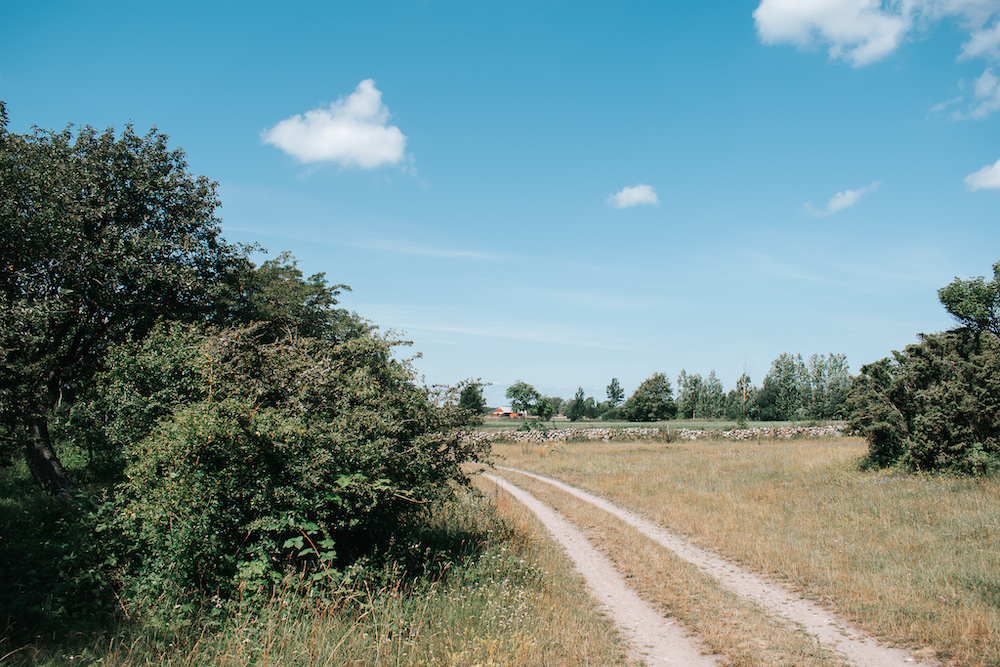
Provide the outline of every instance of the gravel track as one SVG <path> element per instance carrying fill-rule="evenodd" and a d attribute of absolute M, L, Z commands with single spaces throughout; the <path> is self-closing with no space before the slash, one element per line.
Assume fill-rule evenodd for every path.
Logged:
<path fill-rule="evenodd" d="M 607 610 L 633 647 L 632 657 L 641 660 L 652 667 L 663 665 L 683 665 L 693 667 L 717 667 L 720 663 L 712 656 L 704 654 L 698 642 L 672 621 L 665 618 L 627 586 L 624 578 L 615 568 L 612 562 L 595 548 L 581 531 L 562 516 L 527 492 L 505 479 L 484 473 L 485 478 L 508 492 L 537 516 L 553 536 L 565 549 L 593 595 Z"/>
<path fill-rule="evenodd" d="M 837 652 L 851 664 L 860 667 L 912 667 L 916 664 L 936 665 L 936 662 L 919 661 L 907 651 L 886 646 L 852 627 L 844 620 L 831 612 L 716 555 L 695 546 L 685 539 L 676 535 L 632 512 L 619 507 L 604 499 L 551 478 L 512 468 L 496 466 L 497 470 L 505 470 L 527 476 L 551 485 L 609 513 L 635 528 L 655 542 L 668 549 L 716 579 L 723 586 L 755 602 L 772 614 L 780 616 L 799 624 L 823 645 Z M 501 486 L 536 513 L 549 529 L 554 530 L 539 512 L 540 508 L 564 524 L 569 523 L 546 506 L 508 481 L 492 475 L 485 475 L 488 479 Z M 619 583 L 605 585 L 626 587 L 624 581 L 611 563 L 604 558 L 611 573 L 600 567 L 590 576 L 616 578 Z M 574 550 L 582 547 L 563 544 L 575 560 Z M 702 664 L 683 661 L 649 664 Z M 660 613 L 653 611 L 662 623 Z M 585 545 L 593 550 L 588 541 Z"/>

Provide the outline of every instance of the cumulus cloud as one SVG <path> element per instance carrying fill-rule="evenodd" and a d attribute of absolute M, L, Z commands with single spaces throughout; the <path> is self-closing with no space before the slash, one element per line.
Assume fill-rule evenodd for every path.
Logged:
<path fill-rule="evenodd" d="M 855 66 L 862 66 L 883 58 L 899 46 L 909 27 L 908 15 L 883 10 L 878 2 L 867 0 L 763 0 L 753 14 L 758 33 L 765 44 L 791 43 L 804 48 L 819 40 L 829 44 L 830 58 L 846 60 Z"/>
<path fill-rule="evenodd" d="M 639 205 L 658 205 L 660 203 L 655 190 L 652 186 L 640 183 L 634 186 L 627 186 L 617 193 L 611 195 L 607 198 L 607 202 L 616 208 L 622 208 L 631 207 Z"/>
<path fill-rule="evenodd" d="M 969 35 L 958 57 L 1000 59 L 1000 22 L 997 18 L 1000 11 L 994 0 L 908 0 L 898 1 L 862 0 L 762 0 L 753 14 L 759 36 L 765 44 L 791 43 L 803 48 L 817 44 L 828 45 L 830 58 L 844 60 L 855 66 L 863 66 L 879 60 L 896 50 L 909 36 L 945 18 L 954 18 Z"/>
<path fill-rule="evenodd" d="M 954 20 L 960 29 L 968 34 L 957 55 L 957 59 L 983 59 L 989 64 L 1000 64 L 1000 4 L 995 0 L 761 0 L 753 15 L 759 37 L 764 44 L 788 43 L 803 48 L 826 46 L 831 59 L 845 61 L 858 68 L 885 58 L 906 41 L 927 32 L 934 24 L 946 19 Z M 968 100 L 959 98 L 933 105 L 931 113 L 940 113 L 951 106 L 953 119 L 983 119 L 1000 109 L 1000 83 L 989 66 L 976 82 L 973 94 Z"/>
<path fill-rule="evenodd" d="M 987 189 L 995 189 L 1000 190 L 1000 159 L 993 164 L 985 166 L 979 170 L 967 176 L 964 181 L 970 190 Z"/>
<path fill-rule="evenodd" d="M 812 215 L 818 217 L 823 217 L 831 215 L 854 205 L 865 195 L 876 190 L 880 182 L 875 182 L 868 186 L 855 190 L 846 190 L 838 192 L 829 200 L 825 209 L 816 209 L 812 207 L 811 203 L 805 203 L 805 209 Z"/>
<path fill-rule="evenodd" d="M 407 137 L 394 125 L 389 124 L 389 111 L 381 99 L 382 93 L 376 88 L 374 79 L 366 79 L 359 84 L 353 93 L 334 102 L 327 108 L 314 109 L 281 121 L 261 135 L 262 143 L 273 145 L 303 163 L 335 162 L 342 165 L 370 169 L 399 163 L 404 160 Z"/>

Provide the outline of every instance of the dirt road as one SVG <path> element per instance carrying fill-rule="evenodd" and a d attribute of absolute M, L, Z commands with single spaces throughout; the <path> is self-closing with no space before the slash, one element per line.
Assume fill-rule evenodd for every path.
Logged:
<path fill-rule="evenodd" d="M 630 525 L 661 546 L 693 564 L 735 593 L 753 601 L 769 613 L 788 619 L 801 626 L 821 644 L 837 653 L 849 664 L 859 667 L 912 667 L 919 662 L 913 655 L 903 650 L 888 647 L 852 628 L 843 619 L 789 591 L 700 548 L 641 517 L 594 495 L 553 479 L 514 469 L 497 467 L 542 481 L 595 506 Z M 720 664 L 714 657 L 705 655 L 696 638 L 691 637 L 631 591 L 613 564 L 590 544 L 580 530 L 550 508 L 506 479 L 487 473 L 486 478 L 506 490 L 535 513 L 567 551 L 585 577 L 595 597 L 608 607 L 610 613 L 649 665 L 709 665 Z M 922 661 L 926 666 L 936 663 Z"/>

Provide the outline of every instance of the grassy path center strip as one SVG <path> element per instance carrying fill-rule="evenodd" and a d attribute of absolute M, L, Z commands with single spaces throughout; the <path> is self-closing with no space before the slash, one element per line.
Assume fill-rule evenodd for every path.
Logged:
<path fill-rule="evenodd" d="M 592 546 L 581 531 L 546 505 L 505 479 L 491 475 L 483 475 L 486 479 L 504 489 L 536 514 L 555 538 L 566 550 L 585 579 L 595 598 L 605 605 L 617 624 L 649 665 L 687 665 L 693 667 L 716 667 L 720 664 L 713 656 L 704 655 L 695 641 L 677 625 L 668 620 L 644 601 L 629 587 L 610 561 Z"/>

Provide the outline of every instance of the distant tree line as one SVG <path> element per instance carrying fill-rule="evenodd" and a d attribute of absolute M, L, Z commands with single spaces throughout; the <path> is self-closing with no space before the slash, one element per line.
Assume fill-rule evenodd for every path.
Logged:
<path fill-rule="evenodd" d="M 774 360 L 760 387 L 754 386 L 748 374 L 742 374 L 735 387 L 727 393 L 713 370 L 706 377 L 682 370 L 678 376 L 676 397 L 670 380 L 665 374 L 657 372 L 642 382 L 626 401 L 618 378 L 613 378 L 607 388 L 607 401 L 599 401 L 579 388 L 573 398 L 567 401 L 559 397 L 544 397 L 528 383 L 519 381 L 509 387 L 506 394 L 514 409 L 546 419 L 560 413 L 572 421 L 584 419 L 622 420 L 644 422 L 672 419 L 717 419 L 771 421 L 838 419 L 844 417 L 845 400 L 853 380 L 844 354 L 812 355 L 805 361 L 801 356 L 784 353 Z"/>

